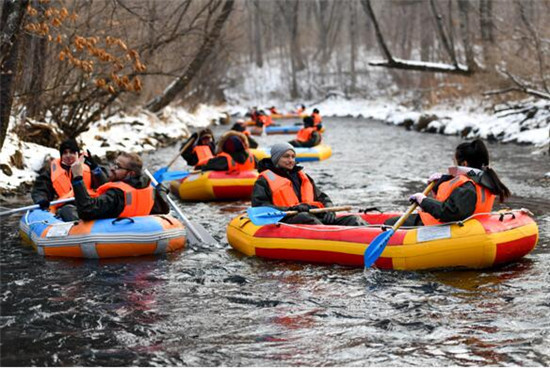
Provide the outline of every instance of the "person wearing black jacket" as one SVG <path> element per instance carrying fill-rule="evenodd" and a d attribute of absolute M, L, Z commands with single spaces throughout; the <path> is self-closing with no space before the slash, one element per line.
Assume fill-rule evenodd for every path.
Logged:
<path fill-rule="evenodd" d="M 314 126 L 314 121 L 311 115 L 303 118 L 303 127 L 297 134 L 297 138 L 289 142 L 292 146 L 297 147 L 313 147 L 320 144 L 322 140 L 321 133 Z"/>
<path fill-rule="evenodd" d="M 67 139 L 61 143 L 59 150 L 61 159 L 48 161 L 39 172 L 31 191 L 31 197 L 34 203 L 38 204 L 42 210 L 47 210 L 50 206 L 50 202 L 57 198 L 71 196 L 68 185 L 64 190 L 67 192 L 62 193 L 60 187 L 52 182 L 52 166 L 61 171 L 61 176 L 66 177 L 67 184 L 71 181 L 71 166 L 79 157 L 80 153 L 80 149 L 77 143 L 74 139 Z M 87 189 L 92 190 L 96 189 L 100 186 L 108 181 L 106 170 L 99 165 L 88 150 L 87 154 L 84 158 L 84 163 L 89 167 L 91 180 Z M 75 204 L 68 203 L 59 207 L 56 212 L 56 215 L 65 221 L 73 221 L 78 220 L 78 216 Z M 55 187 L 59 187 L 57 191 Z"/>
<path fill-rule="evenodd" d="M 72 181 L 76 206 L 80 220 L 90 220 L 108 218 L 116 218 L 126 213 L 123 217 L 142 216 L 152 214 L 168 214 L 170 209 L 166 196 L 169 191 L 160 184 L 155 188 L 150 188 L 150 179 L 142 174 L 142 160 L 137 154 L 121 152 L 110 167 L 109 177 L 110 181 L 98 188 L 99 195 L 95 197 L 90 196 L 82 181 L 82 160 L 77 161 L 71 168 L 73 175 Z M 136 208 L 129 208 L 141 199 L 136 194 L 141 190 L 154 190 L 154 196 L 149 207 L 146 202 L 138 204 Z M 132 192 L 132 201 L 127 200 L 128 189 Z"/>
<path fill-rule="evenodd" d="M 328 212 L 317 214 L 308 213 L 310 209 L 322 207 L 332 207 L 333 204 L 329 196 L 318 188 L 310 176 L 302 172 L 303 167 L 296 165 L 294 148 L 289 143 L 281 143 L 273 146 L 271 150 L 271 158 L 263 158 L 258 165 L 258 170 L 260 174 L 253 187 L 252 202 L 252 207 L 268 206 L 283 211 L 299 211 L 297 215 L 286 216 L 281 222 L 296 224 L 318 224 L 352 226 L 364 226 L 368 224 L 357 215 L 336 216 L 334 212 Z M 292 193 L 284 193 L 280 190 L 275 194 L 269 178 L 277 182 L 276 187 L 282 188 L 280 184 L 291 183 L 283 187 Z M 285 198 L 296 197 L 296 203 L 291 203 Z M 302 194 L 306 194 L 312 200 L 306 203 L 306 198 L 302 198 Z M 307 194 L 303 190 L 312 191 Z M 281 204 L 286 201 L 286 205 Z"/>
<path fill-rule="evenodd" d="M 210 154 L 213 158 L 215 151 L 216 145 L 213 133 L 211 129 L 206 128 L 194 133 L 181 145 L 180 150 L 186 145 L 190 142 L 192 142 L 186 150 L 182 152 L 181 157 L 186 161 L 188 165 L 193 166 L 197 165 L 201 159 L 197 153 L 196 146 L 206 146 L 210 148 Z"/>

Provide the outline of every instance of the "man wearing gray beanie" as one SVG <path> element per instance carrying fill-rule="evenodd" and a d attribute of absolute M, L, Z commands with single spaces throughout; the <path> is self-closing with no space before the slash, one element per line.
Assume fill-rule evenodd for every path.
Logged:
<path fill-rule="evenodd" d="M 309 210 L 315 208 L 332 207 L 333 203 L 328 196 L 317 187 L 311 177 L 303 172 L 303 167 L 297 165 L 295 160 L 296 154 L 295 149 L 290 143 L 279 143 L 271 147 L 271 157 L 262 159 L 258 164 L 258 170 L 260 174 L 254 185 L 252 196 L 252 207 L 267 206 L 283 211 L 298 211 L 298 214 L 287 216 L 280 222 L 296 224 L 338 225 L 345 226 L 363 226 L 368 224 L 358 216 L 350 215 L 336 217 L 335 212 L 327 212 L 316 214 L 309 213 Z"/>

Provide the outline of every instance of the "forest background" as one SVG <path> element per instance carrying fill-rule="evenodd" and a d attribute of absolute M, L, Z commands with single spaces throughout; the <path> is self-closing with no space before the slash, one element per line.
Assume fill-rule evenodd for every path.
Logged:
<path fill-rule="evenodd" d="M 343 101 L 372 101 L 378 99 L 422 111 L 443 103 L 454 107 L 472 104 L 500 117 L 515 116 L 516 130 L 550 128 L 550 78 L 548 54 L 550 47 L 550 0 L 353 0 L 339 1 L 317 0 L 162 0 L 110 0 L 88 1 L 52 0 L 6 0 L 1 3 L 0 44 L 1 87 L 0 130 L 0 150 L 10 133 L 22 141 L 54 148 L 66 137 L 80 137 L 95 124 L 118 114 L 137 112 L 161 119 L 170 104 L 194 112 L 201 105 L 221 106 L 234 112 L 236 106 L 289 107 L 305 101 L 310 105 L 333 98 Z M 21 169 L 25 164 L 23 154 L 9 156 L 9 165 L 2 164 L 3 175 L 14 166 Z M 417 129 L 425 129 L 432 119 L 426 119 Z M 472 130 L 468 128 L 458 133 L 467 136 Z"/>

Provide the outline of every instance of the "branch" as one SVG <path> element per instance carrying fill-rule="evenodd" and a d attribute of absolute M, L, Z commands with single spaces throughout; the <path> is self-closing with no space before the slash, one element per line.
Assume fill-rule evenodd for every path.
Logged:
<path fill-rule="evenodd" d="M 373 23 L 375 30 L 376 35 L 379 46 L 381 49 L 388 62 L 393 62 L 393 58 L 386 44 L 374 13 L 371 5 L 370 0 L 362 0 L 361 2 L 363 6 L 364 10 L 369 17 Z"/>
<path fill-rule="evenodd" d="M 501 69 L 497 69 L 499 72 L 505 75 L 517 86 L 518 90 L 525 93 L 529 95 L 535 96 L 543 99 L 550 100 L 550 94 L 545 92 L 536 90 L 529 87 L 526 83 L 522 81 L 517 77 L 513 75 L 509 72 L 506 70 Z"/>
<path fill-rule="evenodd" d="M 441 40 L 455 67 L 458 68 L 458 64 L 455 52 L 449 41 L 449 40 L 446 34 L 441 15 L 438 11 L 434 0 L 430 0 L 430 4 L 434 17 L 436 18 L 436 22 L 439 36 L 440 36 Z"/>
<path fill-rule="evenodd" d="M 429 72 L 436 72 L 457 74 L 469 76 L 474 72 L 466 66 L 461 64 L 453 65 L 438 63 L 423 62 L 419 61 L 396 59 L 395 58 L 389 61 L 372 61 L 367 64 L 374 66 L 379 66 L 398 69 L 411 70 Z"/>

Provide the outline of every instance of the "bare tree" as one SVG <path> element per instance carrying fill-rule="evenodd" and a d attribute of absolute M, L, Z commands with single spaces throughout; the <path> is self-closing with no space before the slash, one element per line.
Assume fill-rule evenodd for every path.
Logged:
<path fill-rule="evenodd" d="M 0 149 L 2 148 L 6 137 L 13 102 L 17 72 L 16 68 L 19 60 L 19 43 L 22 35 L 21 32 L 28 0 L 7 0 L 3 2 L 0 23 L 0 99 L 2 102 L 0 105 Z"/>
<path fill-rule="evenodd" d="M 186 69 L 184 73 L 177 78 L 163 93 L 146 104 L 146 108 L 153 112 L 157 112 L 166 106 L 175 99 L 175 97 L 187 87 L 191 81 L 197 74 L 204 63 L 211 53 L 222 31 L 224 23 L 226 22 L 233 8 L 234 0 L 226 0 L 219 15 L 205 37 L 199 50 L 192 61 Z M 216 1 L 210 12 L 213 13 L 221 3 Z"/>

